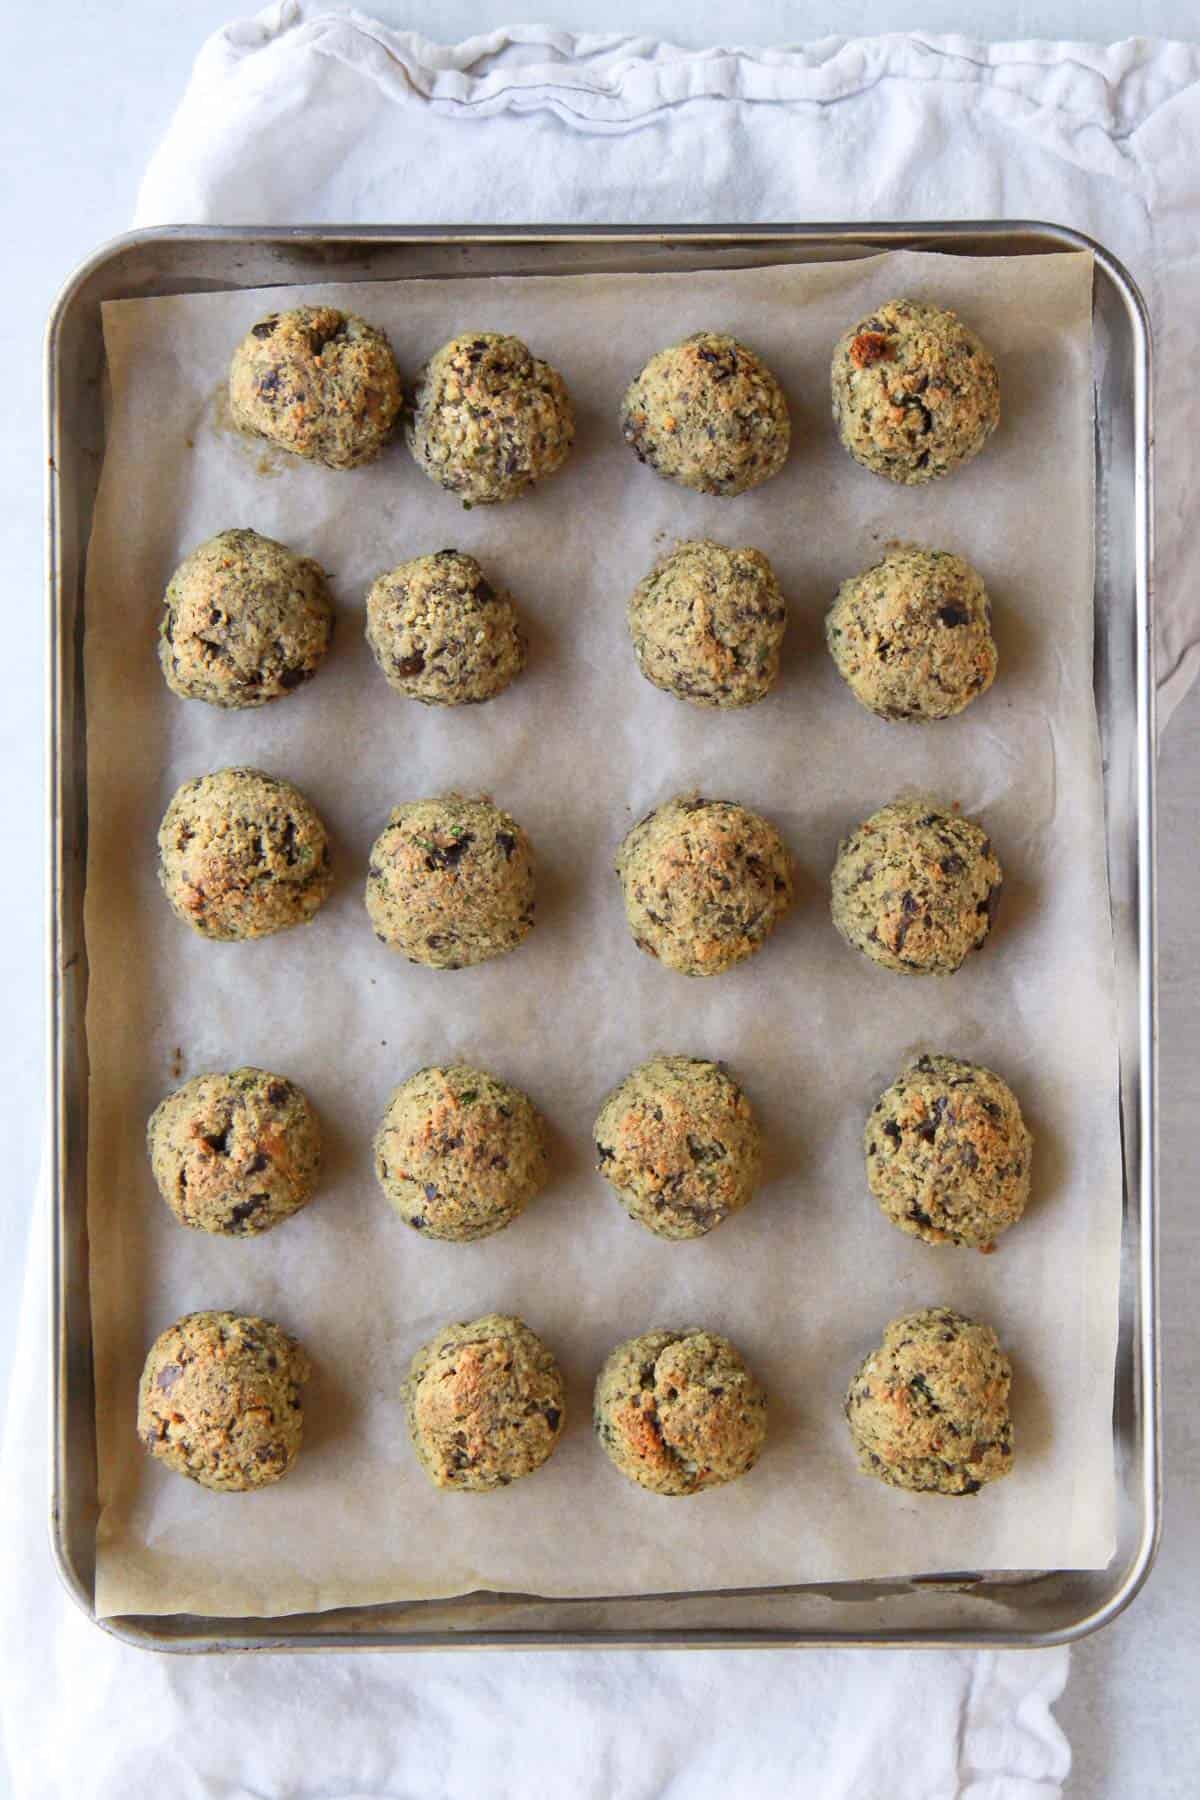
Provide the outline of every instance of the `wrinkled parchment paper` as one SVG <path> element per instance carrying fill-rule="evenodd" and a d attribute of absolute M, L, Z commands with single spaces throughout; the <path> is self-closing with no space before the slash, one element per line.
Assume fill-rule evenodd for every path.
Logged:
<path fill-rule="evenodd" d="M 98 1611 L 270 1614 L 488 1588 L 556 1595 L 669 1591 L 960 1570 L 1104 1565 L 1114 1545 L 1111 1385 L 1116 1330 L 1120 1200 L 1110 933 L 1102 850 L 1100 766 L 1091 690 L 1092 498 L 1089 257 L 971 260 L 903 253 L 846 264 L 695 274 L 429 281 L 131 301 L 104 309 L 113 406 L 88 581 L 90 1220 L 100 1462 Z M 563 371 L 579 411 L 579 440 L 567 470 L 515 505 L 468 512 L 421 475 L 400 443 L 375 467 L 348 475 L 302 465 L 231 433 L 220 392 L 232 347 L 254 320 L 302 298 L 356 308 L 388 330 L 405 374 L 457 330 L 513 329 Z M 996 1066 L 1016 1087 L 1036 1137 L 1034 1204 L 993 1256 L 923 1246 L 888 1226 L 865 1187 L 860 1142 L 865 1113 L 908 1056 L 943 1049 Z M 850 1373 L 896 1312 L 941 1301 L 993 1322 L 1014 1360 L 1015 1474 L 969 1502 L 902 1496 L 858 1475 L 839 1408 Z M 178 1314 L 206 1306 L 261 1312 L 299 1333 L 314 1359 L 304 1456 L 285 1483 L 249 1496 L 214 1496 L 150 1463 L 134 1438 L 136 1380 L 149 1341 Z M 689 982 L 636 950 L 625 926 L 611 856 L 628 825 L 660 800 L 692 787 L 762 809 L 779 824 L 802 870 L 796 912 L 756 958 L 720 978 Z M 959 306 L 997 354 L 1005 397 L 1002 428 L 975 464 L 929 489 L 897 489 L 854 466 L 828 421 L 828 353 L 844 325 L 897 292 Z M 174 566 L 199 540 L 249 524 L 325 564 L 341 611 L 332 659 L 308 688 L 267 710 L 227 715 L 167 693 L 153 653 L 161 592 Z M 473 1246 L 422 1241 L 390 1214 L 372 1180 L 370 1140 L 392 1087 L 418 1066 L 459 1056 L 527 1088 L 553 1124 L 554 1181 L 513 1229 Z M 519 952 L 469 972 L 418 970 L 376 944 L 361 899 L 368 848 L 395 802 L 451 788 L 489 791 L 529 829 L 539 858 L 539 925 Z M 630 1067 L 657 1049 L 725 1058 L 758 1107 L 770 1145 L 769 1181 L 748 1211 L 696 1243 L 662 1243 L 631 1222 L 590 1165 L 590 1128 L 603 1096 Z M 181 779 L 240 761 L 294 779 L 332 831 L 337 888 L 313 926 L 255 944 L 210 944 L 176 923 L 156 884 L 154 831 Z M 840 835 L 879 804 L 914 787 L 985 818 L 1007 872 L 999 924 L 986 950 L 949 981 L 879 971 L 844 946 L 828 920 L 827 879 Z M 1002 668 L 994 689 L 963 718 L 928 727 L 883 724 L 852 701 L 823 650 L 820 621 L 836 585 L 897 537 L 955 549 L 979 565 L 994 598 Z M 147 1114 L 180 1078 L 248 1062 L 289 1074 L 313 1096 L 326 1126 L 328 1174 L 312 1207 L 262 1239 L 226 1242 L 179 1228 L 155 1194 L 142 1142 Z M 685 1503 L 629 1486 L 598 1451 L 589 1426 L 590 1383 L 612 1344 L 649 1326 L 693 1322 L 731 1334 L 772 1398 L 769 1449 L 749 1479 Z M 555 1348 L 569 1380 L 570 1422 L 557 1454 L 536 1477 L 489 1497 L 438 1493 L 425 1481 L 406 1438 L 399 1387 L 413 1350 L 442 1323 L 495 1309 L 521 1313 Z M 769 701 L 737 715 L 692 710 L 638 677 L 624 623 L 627 592 L 675 538 L 708 535 L 768 552 L 792 606 L 783 679 Z M 693 496 L 637 465 L 615 426 L 622 388 L 651 351 L 701 326 L 733 331 L 764 353 L 794 405 L 794 451 L 782 476 L 738 500 Z M 531 632 L 531 665 L 514 689 L 481 709 L 427 710 L 389 691 L 362 641 L 364 593 L 380 569 L 450 544 L 471 551 L 519 597 Z"/>

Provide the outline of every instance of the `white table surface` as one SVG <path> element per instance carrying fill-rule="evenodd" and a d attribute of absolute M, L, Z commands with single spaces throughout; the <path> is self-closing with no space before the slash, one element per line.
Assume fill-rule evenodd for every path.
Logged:
<path fill-rule="evenodd" d="M 0 891 L 0 993 L 8 1025 L 0 1037 L 0 1135 L 7 1171 L 0 1210 L 0 1407 L 6 1388 L 13 1321 L 38 1160 L 42 1097 L 43 707 L 41 332 L 54 292 L 86 251 L 127 226 L 140 170 L 165 125 L 201 38 L 237 11 L 233 0 L 122 0 L 118 7 L 99 0 L 8 0 L 13 28 L 0 63 L 0 209 L 8 272 L 0 326 L 0 361 L 7 383 L 0 433 L 0 525 L 7 613 L 0 746 L 11 875 Z M 1200 1213 L 1192 1188 L 1187 1128 L 1200 1116 L 1200 909 L 1196 904 L 1196 825 L 1200 793 L 1200 693 L 1194 693 L 1173 722 L 1162 750 L 1160 796 L 1163 1286 L 1168 1486 L 1164 1547 L 1147 1589 L 1122 1620 L 1076 1649 L 1068 1691 L 1057 1712 L 1074 1746 L 1071 1800 L 1192 1800 L 1200 1788 L 1200 1735 L 1195 1721 L 1200 1680 L 1200 1431 L 1194 1397 L 1200 1390 L 1200 1343 L 1191 1281 L 1200 1282 Z M 763 45 L 801 42 L 826 35 L 917 29 L 998 38 L 1044 37 L 1107 40 L 1137 35 L 1195 37 L 1200 30 L 1198 0 L 738 0 L 559 0 L 529 12 L 566 29 L 635 31 L 695 47 L 719 41 Z M 363 10 L 447 42 L 527 15 L 524 6 L 488 0 L 359 0 Z M 0 1761 L 0 1800 L 10 1789 Z"/>

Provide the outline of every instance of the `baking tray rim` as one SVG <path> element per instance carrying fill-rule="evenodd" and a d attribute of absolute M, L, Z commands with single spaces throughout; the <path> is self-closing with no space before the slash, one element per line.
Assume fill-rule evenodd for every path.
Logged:
<path fill-rule="evenodd" d="M 45 334 L 47 650 L 46 717 L 48 915 L 46 973 L 50 1225 L 50 1537 L 54 1565 L 67 1592 L 89 1619 L 110 1635 L 136 1646 L 183 1654 L 257 1650 L 533 1648 L 929 1647 L 1039 1647 L 1074 1642 L 1109 1623 L 1137 1597 L 1154 1564 L 1162 1529 L 1161 1360 L 1158 1308 L 1156 819 L 1154 754 L 1156 701 L 1153 677 L 1152 336 L 1147 304 L 1129 270 L 1101 242 L 1075 229 L 1045 220 L 975 220 L 741 224 L 736 223 L 434 226 L 427 225 L 157 226 L 124 233 L 97 247 L 69 275 L 52 307 Z M 635 1630 L 456 1630 L 281 1634 L 265 1618 L 257 1635 L 221 1639 L 229 1619 L 197 1619 L 195 1632 L 164 1638 L 156 1617 L 96 1619 L 94 1604 L 62 1533 L 67 1364 L 64 1240 L 66 1234 L 63 897 L 63 740 L 73 722 L 62 717 L 63 606 L 60 456 L 64 430 L 57 366 L 62 334 L 87 281 L 128 252 L 157 243 L 286 245 L 465 245 L 678 244 L 730 249 L 797 244 L 828 248 L 965 250 L 968 242 L 993 240 L 996 254 L 1088 249 L 1124 305 L 1133 347 L 1133 536 L 1136 709 L 1137 1007 L 1139 1053 L 1137 1200 L 1138 1253 L 1134 1300 L 1134 1388 L 1138 1400 L 1140 1525 L 1134 1550 L 1102 1602 L 1053 1628 L 980 1631 L 969 1625 L 871 1630 L 867 1633 L 746 1626 L 661 1627 Z M 1002 247 L 1016 237 L 1029 240 L 1024 249 Z M 842 1584 L 818 1583 L 808 1589 L 825 1591 Z"/>

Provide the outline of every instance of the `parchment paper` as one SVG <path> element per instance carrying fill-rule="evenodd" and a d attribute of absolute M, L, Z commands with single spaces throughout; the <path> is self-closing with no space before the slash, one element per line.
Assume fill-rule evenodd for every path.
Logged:
<path fill-rule="evenodd" d="M 1111 1409 L 1120 1226 L 1115 1037 L 1099 754 L 1091 691 L 1092 499 L 1089 257 L 972 260 L 899 253 L 847 264 L 720 273 L 375 284 L 121 302 L 104 309 L 113 405 L 88 582 L 90 1219 L 100 1466 L 97 1610 L 261 1615 L 487 1588 L 555 1595 L 654 1592 L 959 1570 L 1104 1565 L 1114 1546 Z M 566 470 L 516 505 L 468 512 L 422 476 L 400 443 L 371 469 L 345 475 L 295 463 L 231 433 L 219 395 L 232 347 L 255 318 L 299 300 L 333 299 L 386 327 L 406 374 L 454 331 L 513 329 L 563 371 L 579 410 L 579 442 Z M 888 1226 L 865 1187 L 860 1144 L 864 1115 L 908 1055 L 940 1048 L 994 1065 L 1015 1085 L 1036 1137 L 1034 1204 L 993 1256 L 921 1245 Z M 969 1502 L 903 1496 L 858 1474 L 839 1408 L 848 1377 L 894 1313 L 942 1301 L 993 1322 L 1015 1361 L 1016 1472 Z M 136 1380 L 149 1341 L 179 1313 L 212 1305 L 265 1313 L 300 1334 L 315 1361 L 304 1455 L 286 1482 L 251 1496 L 214 1496 L 150 1463 L 134 1438 Z M 1005 397 L 1002 428 L 973 466 L 925 490 L 892 488 L 847 459 L 828 420 L 828 354 L 844 325 L 896 292 L 959 306 L 997 354 Z M 254 525 L 329 568 L 341 614 L 332 658 L 309 688 L 265 710 L 227 716 L 167 693 L 154 654 L 161 590 L 194 544 L 231 525 Z M 756 958 L 715 980 L 687 981 L 636 950 L 624 922 L 611 856 L 630 823 L 659 801 L 688 788 L 761 808 L 780 825 L 802 868 L 797 910 Z M 424 1242 L 391 1215 L 373 1183 L 369 1144 L 391 1088 L 418 1065 L 472 1058 L 530 1091 L 554 1126 L 554 1181 L 513 1229 L 474 1246 Z M 367 851 L 394 802 L 451 788 L 490 792 L 530 830 L 539 860 L 539 924 L 519 952 L 472 971 L 420 971 L 375 943 L 361 901 Z M 156 883 L 154 836 L 165 803 L 182 778 L 241 761 L 293 778 L 317 805 L 333 836 L 337 888 L 313 926 L 257 943 L 213 945 L 174 921 Z M 984 952 L 950 980 L 906 979 L 877 969 L 844 946 L 828 920 L 827 878 L 841 833 L 900 790 L 936 791 L 987 820 L 1007 874 L 998 927 Z M 748 1088 L 770 1140 L 769 1182 L 747 1211 L 698 1243 L 661 1243 L 630 1221 L 590 1165 L 590 1128 L 604 1094 L 654 1050 L 723 1057 Z M 821 618 L 836 585 L 898 537 L 958 550 L 980 566 L 994 598 L 1002 666 L 995 688 L 961 719 L 923 728 L 880 723 L 851 700 L 822 648 Z M 143 1149 L 146 1116 L 180 1078 L 249 1062 L 291 1075 L 315 1098 L 328 1136 L 327 1176 L 311 1208 L 260 1240 L 227 1242 L 178 1228 L 156 1195 Z M 655 1325 L 694 1321 L 732 1335 L 770 1390 L 771 1440 L 750 1478 L 688 1502 L 667 1502 L 625 1483 L 592 1441 L 590 1383 L 615 1341 Z M 558 1452 L 538 1475 L 494 1496 L 444 1495 L 426 1483 L 407 1440 L 398 1390 L 413 1350 L 445 1320 L 517 1311 L 555 1348 L 569 1380 L 570 1422 Z M 792 605 L 783 680 L 769 701 L 731 717 L 690 709 L 639 678 L 624 625 L 626 594 L 675 538 L 707 534 L 767 551 Z M 622 388 L 651 351 L 703 325 L 735 332 L 766 355 L 794 405 L 794 453 L 780 478 L 736 501 L 687 494 L 637 464 L 615 425 Z M 429 711 L 390 692 L 362 642 L 363 596 L 380 569 L 450 544 L 473 551 L 521 600 L 533 640 L 528 674 L 485 708 Z"/>

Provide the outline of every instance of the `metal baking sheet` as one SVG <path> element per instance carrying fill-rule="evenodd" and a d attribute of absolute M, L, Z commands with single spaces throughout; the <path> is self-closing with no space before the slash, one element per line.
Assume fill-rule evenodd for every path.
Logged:
<path fill-rule="evenodd" d="M 52 316 L 48 339 L 51 832 L 50 1056 L 53 1105 L 53 1540 L 61 1574 L 80 1604 L 91 1614 L 97 1508 L 86 1227 L 87 1049 L 84 1021 L 87 974 L 82 922 L 87 812 L 82 646 L 84 561 L 103 446 L 101 302 L 117 298 L 323 280 L 680 269 L 842 259 L 902 247 L 994 255 L 1091 248 L 1096 256 L 1094 333 L 1097 435 L 1096 695 L 1104 758 L 1107 842 L 1117 966 L 1124 1170 L 1121 1318 L 1114 1396 L 1114 1428 L 1120 1507 L 1117 1556 L 1105 1571 L 986 1574 L 708 1593 L 569 1600 L 490 1594 L 273 1619 L 119 1618 L 104 1625 L 131 1642 L 166 1649 L 674 1644 L 931 1643 L 1038 1644 L 1079 1635 L 1111 1618 L 1134 1594 L 1153 1560 L 1160 1511 L 1154 1244 L 1154 1004 L 1149 345 L 1144 306 L 1128 276 L 1101 247 L 1056 226 L 987 223 L 955 225 L 551 230 L 167 230 L 134 235 L 99 251 L 70 281 Z"/>

